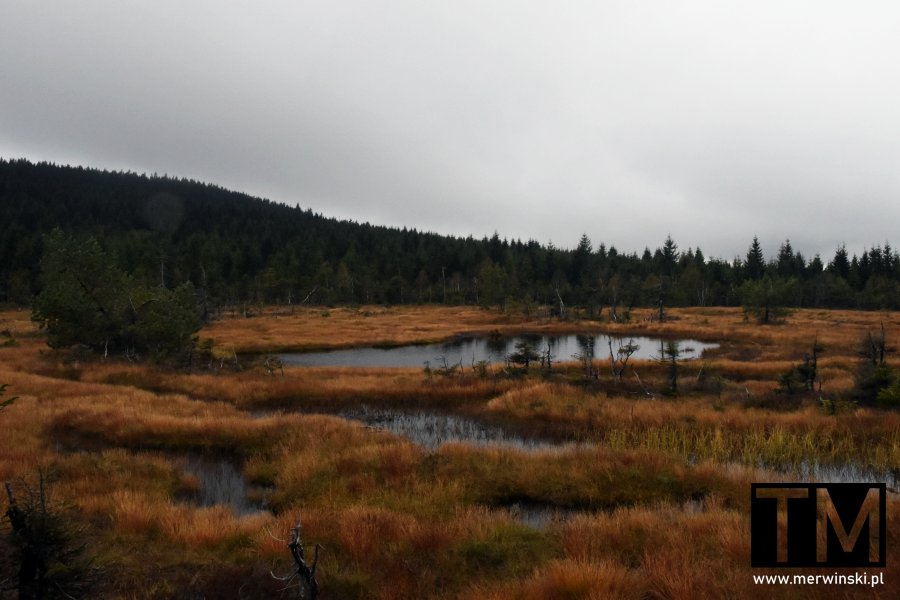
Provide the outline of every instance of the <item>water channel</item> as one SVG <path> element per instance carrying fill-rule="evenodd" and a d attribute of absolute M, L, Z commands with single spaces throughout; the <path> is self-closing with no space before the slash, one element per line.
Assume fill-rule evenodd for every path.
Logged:
<path fill-rule="evenodd" d="M 499 447 L 525 451 L 545 451 L 566 452 L 585 445 L 514 435 L 498 427 L 482 423 L 477 420 L 454 415 L 420 411 L 379 410 L 363 407 L 343 412 L 337 416 L 360 422 L 371 428 L 384 430 L 406 438 L 427 450 L 432 451 L 447 443 L 464 443 L 485 447 Z M 784 481 L 846 483 L 885 483 L 890 490 L 898 490 L 900 472 L 864 467 L 854 463 L 839 465 L 824 465 L 805 461 L 795 468 L 786 468 L 774 465 L 757 464 L 756 469 L 780 474 Z M 561 523 L 583 514 L 593 514 L 589 511 L 572 509 L 537 503 L 516 503 L 504 508 L 512 518 L 533 529 L 544 529 L 554 523 Z M 681 507 L 686 512 L 701 512 L 705 510 L 705 503 L 699 499 L 688 499 Z M 735 462 L 725 467 L 739 469 L 745 468 Z"/>
<path fill-rule="evenodd" d="M 520 450 L 551 450 L 569 447 L 573 444 L 562 444 L 558 442 L 514 435 L 498 427 L 487 425 L 474 420 L 450 414 L 372 409 L 364 406 L 357 409 L 343 411 L 337 415 L 343 418 L 361 422 L 370 427 L 387 431 L 406 438 L 427 450 L 432 451 L 444 444 L 457 442 L 483 447 L 489 446 L 509 448 Z"/>
<path fill-rule="evenodd" d="M 370 427 L 387 431 L 406 438 L 427 450 L 432 451 L 447 443 L 464 443 L 484 447 L 488 446 L 528 451 L 554 451 L 563 452 L 590 444 L 558 441 L 514 435 L 499 427 L 485 424 L 473 419 L 447 414 L 419 411 L 377 410 L 364 407 L 339 413 L 340 417 L 361 422 Z M 837 483 L 885 483 L 890 489 L 900 489 L 900 470 L 881 469 L 852 462 L 834 465 L 805 461 L 794 467 L 781 465 L 759 464 L 753 466 L 762 470 L 776 472 L 799 481 L 813 481 Z"/>

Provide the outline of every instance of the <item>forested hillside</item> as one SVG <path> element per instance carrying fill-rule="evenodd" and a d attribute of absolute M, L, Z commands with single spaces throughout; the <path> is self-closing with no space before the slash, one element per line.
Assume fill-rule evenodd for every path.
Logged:
<path fill-rule="evenodd" d="M 44 236 L 56 227 L 80 237 L 94 236 L 124 271 L 143 283 L 173 288 L 188 281 L 219 304 L 253 302 L 302 303 L 466 303 L 527 309 L 541 305 L 586 307 L 591 312 L 613 305 L 619 313 L 633 305 L 732 305 L 761 302 L 792 306 L 868 308 L 900 308 L 900 258 L 888 244 L 876 244 L 857 257 L 838 247 L 833 257 L 804 257 L 786 241 L 775 257 L 765 257 L 749 231 L 745 258 L 731 261 L 705 257 L 701 250 L 667 238 L 658 249 L 626 254 L 584 234 L 573 251 L 526 241 L 502 239 L 499 235 L 478 240 L 338 220 L 196 181 L 16 161 L 0 161 L 0 303 L 28 304 L 37 291 Z"/>

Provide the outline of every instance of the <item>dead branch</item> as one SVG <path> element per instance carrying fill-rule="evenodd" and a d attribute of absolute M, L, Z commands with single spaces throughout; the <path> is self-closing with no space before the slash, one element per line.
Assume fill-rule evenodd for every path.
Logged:
<path fill-rule="evenodd" d="M 307 295 L 300 303 L 302 305 L 306 303 L 310 298 L 318 289 L 319 286 L 314 286 L 313 288 Z"/>
<path fill-rule="evenodd" d="M 637 372 L 633 367 L 632 371 L 645 394 L 647 396 L 652 398 L 653 394 L 648 391 L 641 380 Z"/>
<path fill-rule="evenodd" d="M 558 283 L 555 286 L 555 290 L 557 297 L 559 301 L 560 320 L 564 320 L 566 316 L 565 313 L 565 306 L 562 297 L 560 293 L 560 287 Z"/>
<path fill-rule="evenodd" d="M 305 555 L 305 550 L 300 536 L 301 530 L 301 523 L 299 518 L 297 524 L 291 531 L 291 540 L 288 546 L 296 566 L 296 573 L 302 578 L 305 583 L 305 587 L 309 592 L 309 600 L 316 600 L 318 595 L 319 589 L 315 575 L 319 558 L 319 552 L 322 547 L 319 543 L 315 545 L 315 553 L 311 566 L 306 562 Z M 304 586 L 300 586 L 300 597 L 305 599 Z"/>
<path fill-rule="evenodd" d="M 608 340 L 610 367 L 615 381 L 617 382 L 621 381 L 622 376 L 627 366 L 628 361 L 632 355 L 640 349 L 639 345 L 633 343 L 633 339 L 626 344 L 619 340 L 617 350 L 614 354 L 611 337 Z"/>

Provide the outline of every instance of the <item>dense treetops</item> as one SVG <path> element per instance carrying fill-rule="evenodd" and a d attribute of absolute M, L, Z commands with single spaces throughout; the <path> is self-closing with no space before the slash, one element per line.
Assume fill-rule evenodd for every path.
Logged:
<path fill-rule="evenodd" d="M 176 357 L 191 350 L 194 344 L 193 334 L 200 328 L 200 310 L 194 287 L 189 281 L 171 290 L 161 285 L 149 286 L 140 283 L 119 268 L 103 250 L 94 238 L 78 239 L 55 229 L 44 239 L 44 254 L 41 264 L 41 290 L 34 299 L 33 319 L 47 332 L 49 346 L 64 347 L 82 344 L 99 353 L 120 352 L 128 356 L 149 355 L 159 358 Z"/>
<path fill-rule="evenodd" d="M 264 302 L 365 303 L 443 302 L 509 306 L 558 305 L 560 296 L 568 306 L 689 305 L 737 305 L 765 297 L 780 305 L 864 308 L 900 308 L 900 259 L 889 245 L 875 245 L 856 257 L 840 246 L 828 263 L 818 256 L 808 259 L 784 242 L 776 256 L 766 258 L 754 237 L 744 258 L 727 261 L 706 257 L 699 248 L 682 249 L 669 237 L 657 250 L 626 254 L 600 243 L 596 248 L 586 233 L 572 251 L 494 236 L 478 240 L 338 220 L 194 181 L 15 160 L 0 162 L 0 302 L 28 304 L 43 291 L 39 271 L 48 233 L 58 227 L 86 245 L 92 236 L 117 270 L 136 286 L 174 290 L 190 282 L 198 295 L 212 303 Z"/>

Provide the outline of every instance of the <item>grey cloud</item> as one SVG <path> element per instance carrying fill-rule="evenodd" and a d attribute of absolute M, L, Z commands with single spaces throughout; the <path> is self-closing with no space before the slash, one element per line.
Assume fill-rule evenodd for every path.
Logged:
<path fill-rule="evenodd" d="M 190 2 L 93 2 L 74 3 L 4 2 L 0 11 L 0 154 L 194 177 L 340 217 L 466 235 L 500 235 L 573 246 L 582 232 L 628 252 L 656 246 L 670 233 L 683 249 L 691 245 L 726 259 L 743 254 L 756 233 L 770 255 L 786 237 L 805 254 L 829 254 L 842 241 L 853 251 L 892 238 L 900 213 L 896 165 L 900 156 L 900 84 L 893 75 L 900 11 L 889 2 L 852 6 L 843 2 L 671 3 L 630 1 L 594 3 L 485 2 Z"/>

